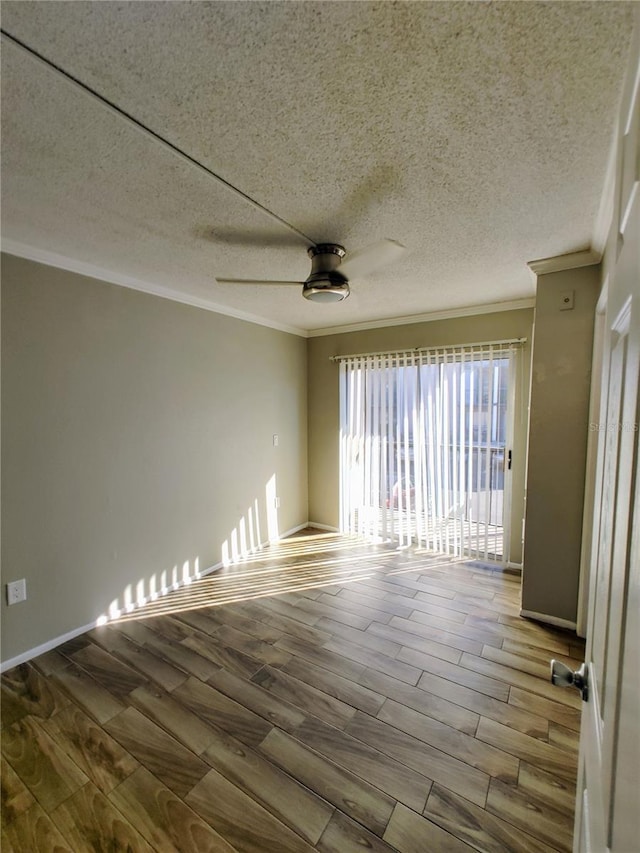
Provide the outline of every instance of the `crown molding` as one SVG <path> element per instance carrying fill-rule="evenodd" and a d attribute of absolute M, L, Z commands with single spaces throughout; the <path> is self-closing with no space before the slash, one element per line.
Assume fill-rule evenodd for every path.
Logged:
<path fill-rule="evenodd" d="M 601 259 L 601 253 L 591 249 L 542 259 L 529 261 L 527 265 L 535 276 L 588 266 L 599 263 Z"/>
<path fill-rule="evenodd" d="M 330 327 L 307 331 L 307 337 L 318 337 L 357 331 L 436 321 L 514 310 L 533 308 L 535 304 L 535 297 L 516 300 L 484 304 L 435 312 L 370 321 L 354 324 Z"/>
<path fill-rule="evenodd" d="M 535 305 L 535 297 L 502 302 L 498 302 L 427 313 L 381 319 L 346 325 L 307 330 L 273 321 L 140 279 L 125 275 L 47 250 L 36 248 L 8 238 L 2 238 L 2 252 L 95 279 L 223 315 L 305 338 L 317 337 L 356 331 L 458 318 L 490 313 L 531 308 Z"/>
<path fill-rule="evenodd" d="M 306 330 L 272 321 L 261 317 L 159 285 L 102 268 L 86 262 L 76 260 L 50 251 L 37 248 L 10 239 L 2 238 L 2 252 L 88 277 L 131 289 L 230 317 L 306 338 L 308 334 Z"/>

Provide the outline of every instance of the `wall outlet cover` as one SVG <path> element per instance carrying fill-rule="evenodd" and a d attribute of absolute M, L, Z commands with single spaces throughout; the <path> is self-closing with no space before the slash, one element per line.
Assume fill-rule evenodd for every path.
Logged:
<path fill-rule="evenodd" d="M 17 581 L 7 583 L 7 604 L 12 605 L 20 602 L 26 600 L 26 579 L 22 579 Z"/>

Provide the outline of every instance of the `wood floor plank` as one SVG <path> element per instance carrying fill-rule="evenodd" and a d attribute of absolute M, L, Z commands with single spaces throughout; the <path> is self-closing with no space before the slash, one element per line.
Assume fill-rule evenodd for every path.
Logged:
<path fill-rule="evenodd" d="M 362 592 L 356 592 L 348 587 L 340 590 L 335 598 L 337 599 L 336 606 L 343 606 L 337 602 L 345 602 L 352 606 L 356 607 L 365 606 L 371 612 L 377 614 L 372 618 L 383 623 L 384 620 L 379 618 L 379 614 L 383 614 L 388 616 L 395 615 L 407 618 L 411 615 L 413 608 L 406 605 L 393 603 L 384 598 L 377 598 L 369 596 Z"/>
<path fill-rule="evenodd" d="M 363 630 L 370 624 L 372 618 L 354 613 L 346 609 L 342 609 L 326 601 L 306 599 L 304 596 L 292 596 L 286 601 L 296 608 L 318 616 L 319 620 L 315 623 L 315 627 L 321 630 L 325 630 L 322 626 L 322 621 L 327 619 L 334 622 L 338 622 L 350 627 Z M 332 602 L 335 596 L 327 596 Z"/>
<path fill-rule="evenodd" d="M 149 635 L 144 644 L 154 653 L 160 655 L 178 668 L 195 677 L 204 680 L 220 669 L 220 665 L 208 656 L 204 656 L 194 649 L 175 641 L 163 638 L 159 634 L 149 631 Z M 200 645 L 201 649 L 207 647 Z"/>
<path fill-rule="evenodd" d="M 556 635 L 545 633 L 533 633 L 527 629 L 526 621 L 522 619 L 507 625 L 494 619 L 490 619 L 485 616 L 469 614 L 466 619 L 466 624 L 484 632 L 494 634 L 497 638 L 510 640 L 519 643 L 525 643 L 532 646 L 555 651 L 562 654 L 567 646 L 563 635 Z"/>
<path fill-rule="evenodd" d="M 484 744 L 476 737 L 465 734 L 440 721 L 435 720 L 417 711 L 389 699 L 377 714 L 377 718 L 397 729 L 410 735 L 442 752 L 484 772 L 489 775 L 507 782 L 517 782 L 519 761 L 503 749 Z"/>
<path fill-rule="evenodd" d="M 235 849 L 176 795 L 144 767 L 140 768 L 110 793 L 109 799 L 150 844 L 153 849 L 163 851 L 178 850 L 184 853 L 235 853 Z"/>
<path fill-rule="evenodd" d="M 579 747 L 579 733 L 564 727 L 554 722 L 550 722 L 549 727 L 549 743 L 566 751 L 573 755 L 577 754 Z"/>
<path fill-rule="evenodd" d="M 172 614 L 171 601 L 167 601 L 167 606 L 168 612 L 163 615 L 152 615 L 151 618 L 144 619 L 143 624 L 155 634 L 163 639 L 178 643 L 190 636 L 197 630 Z"/>
<path fill-rule="evenodd" d="M 303 785 L 296 781 L 262 754 L 255 752 L 228 735 L 218 732 L 202 757 L 227 779 L 261 805 L 270 813 L 312 845 L 318 841 L 335 809 Z"/>
<path fill-rule="evenodd" d="M 249 746 L 254 747 L 260 743 L 272 728 L 271 723 L 209 685 L 192 677 L 173 692 L 173 696 L 205 721 L 221 729 Z"/>
<path fill-rule="evenodd" d="M 464 615 L 466 624 L 476 624 L 471 620 L 480 619 L 480 628 L 486 622 L 497 622 L 499 613 L 495 611 L 486 610 L 476 601 L 469 603 L 455 597 L 447 599 L 431 594 L 433 593 L 417 592 L 414 601 L 414 609 L 429 612 L 429 608 L 436 605 L 447 610 L 456 612 Z"/>
<path fill-rule="evenodd" d="M 510 822 L 558 850 L 568 853 L 572 850 L 573 821 L 567 818 L 567 815 L 517 788 L 507 785 L 496 780 L 491 780 L 486 808 L 490 812 Z"/>
<path fill-rule="evenodd" d="M 199 608 L 197 609 L 180 611 L 174 614 L 174 619 L 207 635 L 215 635 L 219 627 L 224 623 L 211 611 L 205 613 L 204 609 Z"/>
<path fill-rule="evenodd" d="M 580 698 L 577 692 L 559 688 L 551 684 L 550 679 L 546 680 L 494 662 L 464 652 L 460 662 L 460 666 L 480 674 L 505 682 L 510 685 L 515 685 L 530 692 L 575 709 L 580 707 Z"/>
<path fill-rule="evenodd" d="M 316 719 L 309 719 L 295 731 L 295 737 L 309 747 L 342 767 L 367 780 L 377 788 L 392 797 L 419 811 L 423 810 L 432 783 L 431 779 L 388 756 L 383 752 L 347 734 Z"/>
<path fill-rule="evenodd" d="M 215 732 L 212 727 L 168 693 L 159 688 L 143 686 L 133 691 L 129 697 L 130 704 L 136 708 L 146 717 L 154 722 L 174 737 L 184 746 L 196 755 L 201 755 L 215 739 Z"/>
<path fill-rule="evenodd" d="M 502 648 L 496 648 L 492 646 L 484 646 L 481 652 L 481 656 L 486 659 L 537 677 L 544 680 L 549 679 L 550 670 L 549 661 L 544 662 L 507 651 Z"/>
<path fill-rule="evenodd" d="M 577 771 L 577 756 L 568 754 L 564 750 L 523 734 L 492 720 L 481 717 L 476 734 L 476 738 L 561 777 L 569 780 L 574 779 Z"/>
<path fill-rule="evenodd" d="M 433 747 L 413 736 L 405 733 L 386 723 L 358 712 L 347 728 L 346 733 L 376 749 L 402 764 L 426 777 L 439 782 L 454 791 L 481 806 L 485 804 L 489 780 L 488 774 Z"/>
<path fill-rule="evenodd" d="M 367 634 L 392 640 L 400 647 L 409 647 L 453 663 L 458 663 L 462 650 L 473 650 L 482 649 L 481 645 L 452 634 L 430 629 L 417 623 L 393 617 L 390 624 L 384 625 L 374 622 L 367 628 Z M 405 629 L 408 623 L 409 629 Z"/>
<path fill-rule="evenodd" d="M 316 613 L 310 613 L 284 601 L 280 601 L 277 596 L 272 598 L 264 598 L 259 603 L 260 607 L 277 615 L 286 617 L 294 621 L 307 626 L 314 626 L 321 616 Z"/>
<path fill-rule="evenodd" d="M 500 649 L 504 639 L 497 633 L 482 630 L 467 624 L 465 620 L 465 615 L 452 610 L 448 611 L 449 616 L 444 617 L 422 609 L 414 609 L 409 618 L 410 625 L 404 626 L 406 630 L 417 632 L 413 623 L 421 625 L 423 629 L 444 632 L 463 638 L 476 645 L 493 645 Z M 450 617 L 452 616 L 460 617 L 459 621 Z M 472 651 L 468 647 L 463 651 Z"/>
<path fill-rule="evenodd" d="M 55 672 L 70 666 L 70 661 L 57 650 L 51 650 L 31 660 L 30 662 L 38 672 L 39 671 L 42 675 L 49 676 Z"/>
<path fill-rule="evenodd" d="M 0 760 L 0 767 L 1 813 L 3 826 L 9 824 L 30 808 L 35 802 L 34 797 L 3 756 Z"/>
<path fill-rule="evenodd" d="M 278 649 L 271 643 L 265 642 L 232 626 L 221 626 L 215 637 L 231 648 L 236 650 L 261 663 L 277 666 L 287 662 L 291 658 L 289 654 Z"/>
<path fill-rule="evenodd" d="M 306 714 L 288 700 L 281 699 L 258 685 L 237 676 L 224 670 L 220 670 L 211 677 L 207 683 L 221 693 L 234 700 L 240 705 L 252 711 L 272 725 L 277 726 L 286 731 L 294 729 L 306 719 Z"/>
<path fill-rule="evenodd" d="M 30 663 L 24 663 L 3 674 L 0 680 L 1 686 L 1 707 L 2 727 L 6 726 L 28 715 L 36 716 L 45 719 L 53 715 L 59 710 L 69 704 L 69 698 L 61 692 L 51 680 L 46 678 Z"/>
<path fill-rule="evenodd" d="M 436 824 L 399 803 L 395 809 L 383 838 L 396 850 L 400 853 L 449 853 L 471 853 L 473 848 L 456 838 Z"/>
<path fill-rule="evenodd" d="M 421 674 L 419 668 L 403 660 L 393 658 L 376 651 L 339 638 L 335 638 L 324 644 L 323 648 L 329 651 L 354 661 L 366 667 L 370 667 L 412 685 L 416 685 Z"/>
<path fill-rule="evenodd" d="M 221 668 L 249 678 L 263 666 L 261 661 L 229 645 L 217 637 L 210 637 L 198 633 L 184 639 L 180 644 L 184 648 L 189 649 L 213 663 L 217 669 Z M 288 656 L 280 653 L 282 662 L 288 660 Z M 278 654 L 278 650 L 274 649 L 274 653 Z"/>
<path fill-rule="evenodd" d="M 123 699 L 135 688 L 147 683 L 147 679 L 138 672 L 120 661 L 102 648 L 92 642 L 71 656 L 74 662 L 87 672 L 110 693 L 118 698 Z"/>
<path fill-rule="evenodd" d="M 260 745 L 260 751 L 266 755 L 294 778 L 377 835 L 382 835 L 395 805 L 395 800 L 349 771 L 342 768 L 307 747 L 291 736 L 274 728 Z"/>
<path fill-rule="evenodd" d="M 138 768 L 139 763 L 110 736 L 102 727 L 75 705 L 70 705 L 41 724 L 53 740 L 103 793 L 108 793 Z"/>
<path fill-rule="evenodd" d="M 430 579 L 426 581 L 418 581 L 406 575 L 388 575 L 383 579 L 375 581 L 376 585 L 388 592 L 394 594 L 401 590 L 403 594 L 425 592 L 440 598 L 453 599 L 459 590 L 464 591 L 466 586 L 452 582 L 444 584 L 437 579 Z M 491 600 L 494 592 L 480 590 L 479 596 Z"/>
<path fill-rule="evenodd" d="M 88 672 L 74 664 L 57 671 L 52 676 L 55 682 L 61 686 L 83 710 L 101 724 L 112 718 L 124 709 L 125 705 L 97 682 Z"/>
<path fill-rule="evenodd" d="M 493 698 L 463 685 L 430 673 L 424 672 L 416 686 L 427 693 L 441 697 L 461 706 L 475 713 L 495 720 L 533 737 L 547 739 L 548 733 L 548 722 L 545 718 L 508 704 L 504 701 Z M 365 675 L 361 679 L 364 683 L 368 683 Z"/>
<path fill-rule="evenodd" d="M 387 622 L 393 614 L 387 611 L 384 607 L 367 605 L 362 599 L 350 599 L 339 594 L 333 596 L 323 593 L 317 599 L 318 602 L 324 604 L 330 604 L 333 608 L 360 616 L 366 619 L 370 622 L 374 620 L 383 623 Z"/>
<path fill-rule="evenodd" d="M 363 664 L 347 658 L 322 646 L 316 646 L 294 638 L 284 637 L 275 644 L 289 652 L 294 656 L 307 660 L 346 678 L 356 680 L 361 675 L 365 668 Z M 331 639 L 330 635 L 326 635 L 326 643 Z"/>
<path fill-rule="evenodd" d="M 483 853 L 504 853 L 504 851 L 518 851 L 518 853 L 553 853 L 553 849 L 541 841 L 531 836 L 507 821 L 495 816 L 443 787 L 434 784 L 424 811 L 425 816 L 455 837 Z"/>
<path fill-rule="evenodd" d="M 300 640 L 311 645 L 320 645 L 328 640 L 330 635 L 294 619 L 260 606 L 258 601 L 235 606 L 248 617 L 255 620 L 260 624 L 264 624 L 268 627 L 279 630 L 284 637 Z"/>
<path fill-rule="evenodd" d="M 339 728 L 344 728 L 348 723 L 355 713 L 355 709 L 349 705 L 279 670 L 265 666 L 252 678 L 252 682 L 276 696 L 287 699 L 306 714 L 313 715 Z"/>
<path fill-rule="evenodd" d="M 53 821 L 76 853 L 93 853 L 97 850 L 125 850 L 134 853 L 153 853 L 153 849 L 137 830 L 93 784 L 89 783 L 58 806 L 52 815 Z"/>
<path fill-rule="evenodd" d="M 292 660 L 281 668 L 281 672 L 285 673 L 312 686 L 354 708 L 375 715 L 385 700 L 385 697 L 352 680 L 344 678 L 312 663 L 292 658 Z"/>
<path fill-rule="evenodd" d="M 393 853 L 393 848 L 367 830 L 360 824 L 340 812 L 336 812 L 329 823 L 316 847 L 320 853 L 360 853 L 364 849 L 376 853 Z"/>
<path fill-rule="evenodd" d="M 30 808 L 10 823 L 2 826 L 1 839 L 1 848 L 4 853 L 76 853 L 73 847 L 69 846 L 54 823 L 38 803 L 34 803 Z"/>
<path fill-rule="evenodd" d="M 243 605 L 228 604 L 223 607 L 218 607 L 216 617 L 224 625 L 228 625 L 232 628 L 236 628 L 241 631 L 267 643 L 275 643 L 282 635 L 282 631 L 272 626 L 249 617 L 238 609 Z"/>
<path fill-rule="evenodd" d="M 553 648 L 547 648 L 533 645 L 529 643 L 506 638 L 502 640 L 502 647 L 505 651 L 533 659 L 543 663 L 548 663 L 553 657 L 558 658 L 569 663 L 579 664 L 579 661 L 572 659 L 568 654 L 569 643 L 561 641 L 552 642 Z"/>
<path fill-rule="evenodd" d="M 185 671 L 169 663 L 150 649 L 135 642 L 118 630 L 106 626 L 91 632 L 92 639 L 100 645 L 144 675 L 151 681 L 166 690 L 170 691 L 187 679 L 188 675 Z"/>
<path fill-rule="evenodd" d="M 162 729 L 134 708 L 130 707 L 104 725 L 107 731 L 142 764 L 177 795 L 184 797 L 188 791 L 204 777 L 209 769 L 206 763 L 199 758 Z"/>
<path fill-rule="evenodd" d="M 45 811 L 50 812 L 61 802 L 88 782 L 88 778 L 51 738 L 35 717 L 27 717 L 2 730 L 2 755 Z"/>
<path fill-rule="evenodd" d="M 580 731 L 580 709 L 568 706 L 532 693 L 527 690 L 512 686 L 509 692 L 509 703 L 517 708 L 526 709 L 545 718 L 550 721 L 556 722 L 563 726 L 576 732 Z M 554 688 L 561 694 L 562 688 Z"/>
<path fill-rule="evenodd" d="M 223 625 L 228 625 L 266 642 L 270 643 L 274 643 L 279 639 L 283 632 L 276 628 L 244 615 L 238 610 L 236 605 L 226 605 L 225 607 L 217 609 L 216 617 Z"/>
<path fill-rule="evenodd" d="M 259 804 L 216 771 L 212 769 L 193 789 L 185 798 L 187 803 L 211 825 L 240 853 L 263 853 L 268 849 L 279 853 L 311 853 L 313 847 L 274 817 Z"/>
<path fill-rule="evenodd" d="M 426 672 L 446 678 L 455 683 L 503 701 L 507 700 L 509 693 L 509 687 L 503 682 L 484 674 L 474 672 L 468 669 L 407 647 L 403 647 L 398 655 L 398 660 L 406 662 L 412 666 Z"/>
<path fill-rule="evenodd" d="M 389 639 L 368 630 L 354 628 L 324 617 L 316 624 L 336 639 L 343 639 L 371 650 L 377 651 L 390 657 L 394 657 L 403 645 L 395 640 Z M 379 623 L 368 622 L 369 627 L 377 625 L 381 628 L 385 627 Z"/>
<path fill-rule="evenodd" d="M 535 799 L 547 804 L 571 817 L 574 813 L 576 793 L 575 779 L 570 781 L 559 777 L 526 762 L 521 760 L 517 787 L 524 793 L 531 796 Z"/>
<path fill-rule="evenodd" d="M 367 668 L 360 681 L 373 689 L 378 691 L 382 699 L 386 697 L 404 705 L 430 717 L 445 723 L 467 734 L 474 735 L 479 721 L 479 714 L 423 689 L 418 686 L 414 687 L 384 674 Z M 376 716 L 379 708 L 373 709 L 362 707 L 358 709 Z"/>

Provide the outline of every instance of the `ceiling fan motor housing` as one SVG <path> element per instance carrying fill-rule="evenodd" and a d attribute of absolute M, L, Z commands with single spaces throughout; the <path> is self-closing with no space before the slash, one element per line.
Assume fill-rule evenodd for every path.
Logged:
<path fill-rule="evenodd" d="M 341 245 L 326 243 L 309 247 L 308 253 L 312 260 L 312 266 L 311 273 L 303 285 L 303 295 L 310 300 L 320 302 L 336 302 L 347 298 L 350 292 L 348 280 L 338 269 L 345 254 L 345 250 Z"/>

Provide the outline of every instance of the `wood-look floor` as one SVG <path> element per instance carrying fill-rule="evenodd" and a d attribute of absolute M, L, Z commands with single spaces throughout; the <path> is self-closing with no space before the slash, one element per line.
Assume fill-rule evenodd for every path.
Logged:
<path fill-rule="evenodd" d="M 95 630 L 5 674 L 2 679 L 2 851 L 218 851 L 222 853 L 389 852 L 422 853 L 571 850 L 580 706 L 578 693 L 553 687 L 548 680 L 548 659 L 555 656 L 577 667 L 584 649 L 575 635 L 519 619 L 519 578 L 475 564 L 457 563 L 418 551 L 395 551 L 329 535 L 301 535 L 268 549 L 251 560 L 201 580 L 115 623 Z"/>

